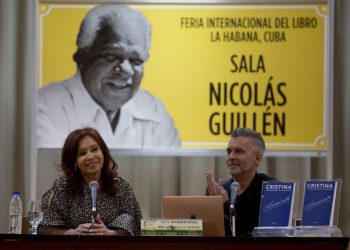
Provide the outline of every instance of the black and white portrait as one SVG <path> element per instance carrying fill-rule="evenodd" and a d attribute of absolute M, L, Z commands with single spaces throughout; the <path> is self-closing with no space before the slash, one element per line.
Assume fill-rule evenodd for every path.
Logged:
<path fill-rule="evenodd" d="M 88 126 L 96 128 L 101 134 L 109 147 L 114 148 L 178 147 L 181 143 L 178 132 L 171 117 L 162 102 L 150 93 L 140 88 L 144 71 L 144 66 L 148 58 L 151 44 L 151 25 L 145 16 L 137 10 L 124 5 L 100 5 L 91 9 L 82 20 L 79 33 L 76 40 L 77 49 L 73 56 L 77 69 L 74 75 L 65 80 L 49 84 L 39 90 L 37 105 L 37 147 L 61 147 L 68 133 L 75 129 Z"/>

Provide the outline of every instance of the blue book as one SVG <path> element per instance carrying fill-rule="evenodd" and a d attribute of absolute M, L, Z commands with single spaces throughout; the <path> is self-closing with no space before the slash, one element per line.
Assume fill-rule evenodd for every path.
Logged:
<path fill-rule="evenodd" d="M 305 183 L 304 197 L 302 215 L 301 226 L 329 226 L 332 224 L 334 211 L 335 199 L 335 194 L 337 186 L 337 182 L 334 180 L 307 180 Z"/>
<path fill-rule="evenodd" d="M 295 189 L 295 182 L 288 182 L 270 181 L 268 182 L 263 182 L 262 191 L 262 195 L 260 208 L 259 221 L 259 227 L 286 227 L 291 226 L 292 219 L 293 215 L 293 209 Z"/>

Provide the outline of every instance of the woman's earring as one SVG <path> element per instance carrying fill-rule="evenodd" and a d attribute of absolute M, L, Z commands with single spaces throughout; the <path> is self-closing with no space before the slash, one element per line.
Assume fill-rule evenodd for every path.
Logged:
<path fill-rule="evenodd" d="M 75 167 L 75 171 L 77 171 L 77 165 L 73 166 Z"/>

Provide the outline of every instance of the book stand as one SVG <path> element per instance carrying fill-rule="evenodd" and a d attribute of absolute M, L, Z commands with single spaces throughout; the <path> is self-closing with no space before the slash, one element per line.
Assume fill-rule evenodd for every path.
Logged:
<path fill-rule="evenodd" d="M 292 227 L 255 227 L 253 230 L 253 236 L 256 237 L 292 237 L 294 234 L 294 228 Z"/>
<path fill-rule="evenodd" d="M 338 227 L 334 226 L 297 226 L 299 227 L 295 227 L 294 234 L 295 237 L 342 237 L 342 235 L 341 231 Z"/>

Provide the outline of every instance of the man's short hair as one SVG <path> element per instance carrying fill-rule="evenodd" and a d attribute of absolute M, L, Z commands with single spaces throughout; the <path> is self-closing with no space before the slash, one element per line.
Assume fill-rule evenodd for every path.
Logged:
<path fill-rule="evenodd" d="M 80 65 L 85 56 L 88 52 L 90 48 L 98 37 L 100 31 L 104 28 L 109 27 L 111 31 L 116 26 L 118 22 L 125 21 L 132 19 L 136 19 L 138 24 L 142 23 L 145 27 L 146 40 L 145 41 L 146 48 L 148 51 L 150 47 L 151 33 L 151 26 L 146 16 L 145 16 L 140 12 L 132 8 L 125 5 L 119 4 L 109 4 L 104 5 L 100 5 L 93 8 L 87 13 L 81 23 L 79 33 L 77 37 L 76 44 L 78 49 L 73 58 Z M 131 26 L 130 29 L 134 29 Z"/>
<path fill-rule="evenodd" d="M 264 154 L 265 148 L 265 144 L 264 140 L 261 135 L 261 134 L 257 132 L 250 128 L 241 128 L 237 127 L 231 132 L 231 136 L 232 138 L 243 137 L 247 137 L 252 138 L 254 143 L 255 143 L 259 150 L 261 154 Z"/>

